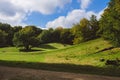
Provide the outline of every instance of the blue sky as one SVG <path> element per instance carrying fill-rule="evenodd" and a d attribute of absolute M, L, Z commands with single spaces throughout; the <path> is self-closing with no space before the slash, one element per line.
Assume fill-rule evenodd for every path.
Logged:
<path fill-rule="evenodd" d="M 99 20 L 101 14 L 102 14 L 104 10 L 107 6 L 107 5 L 110 0 L 0 0 L 0 22 L 3 22 L 8 23 L 14 26 L 17 25 L 23 25 L 21 26 L 30 25 L 35 25 L 42 28 L 51 28 L 49 27 L 55 28 L 60 26 L 63 27 L 67 28 L 72 27 L 72 26 L 74 23 L 78 23 L 81 19 L 85 17 L 85 18 L 89 19 L 89 18 L 92 14 L 96 15 Z M 7 3 L 7 7 L 6 5 Z"/>

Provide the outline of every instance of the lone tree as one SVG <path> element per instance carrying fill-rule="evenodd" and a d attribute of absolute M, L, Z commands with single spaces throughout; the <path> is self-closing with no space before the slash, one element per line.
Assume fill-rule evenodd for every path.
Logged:
<path fill-rule="evenodd" d="M 100 20 L 100 31 L 99 32 L 103 35 L 101 35 L 104 39 L 108 40 L 116 47 L 120 47 L 120 34 L 119 36 L 120 32 L 120 0 L 111 0 L 109 3 L 108 7 L 104 12 Z"/>
<path fill-rule="evenodd" d="M 31 26 L 26 26 L 26 27 L 22 29 L 14 35 L 13 41 L 15 46 L 19 47 L 22 46 L 26 49 L 24 50 L 28 50 L 27 51 L 31 50 L 32 47 L 37 46 L 39 45 L 39 41 L 38 41 L 36 32 L 34 28 L 36 28 Z"/>

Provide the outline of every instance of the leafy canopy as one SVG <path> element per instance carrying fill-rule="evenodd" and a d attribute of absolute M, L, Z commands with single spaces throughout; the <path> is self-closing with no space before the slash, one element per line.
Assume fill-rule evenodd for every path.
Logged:
<path fill-rule="evenodd" d="M 99 31 L 102 35 L 101 36 L 105 39 L 110 41 L 110 43 L 111 43 L 116 47 L 120 47 L 120 34 L 119 36 L 120 32 L 120 0 L 111 0 L 108 6 L 108 8 L 104 11 L 104 15 L 103 13 L 101 20 L 100 18 L 100 30 Z"/>

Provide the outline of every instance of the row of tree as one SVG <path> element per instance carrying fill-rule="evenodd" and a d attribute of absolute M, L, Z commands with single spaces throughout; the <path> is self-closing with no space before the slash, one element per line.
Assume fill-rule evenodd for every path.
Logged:
<path fill-rule="evenodd" d="M 92 15 L 90 19 L 90 20 L 85 19 L 87 18 L 83 18 L 80 22 L 80 23 L 74 25 L 71 30 L 72 30 L 72 32 L 74 35 L 73 44 L 78 44 L 82 42 L 84 42 L 89 40 L 94 39 L 100 36 L 98 35 L 99 33 L 98 34 L 99 27 L 99 23 L 96 18 L 96 16 Z"/>
<path fill-rule="evenodd" d="M 28 26 L 24 27 L 20 26 L 11 27 L 11 25 L 2 23 L 0 23 L 0 47 L 7 46 L 14 46 L 14 45 L 18 47 L 20 46 L 24 46 L 26 50 L 28 50 L 32 48 L 32 47 L 39 46 L 41 44 L 49 43 L 54 42 L 66 44 L 77 44 L 82 42 L 87 41 L 91 39 L 97 38 L 96 32 L 97 32 L 99 28 L 97 18 L 96 20 L 96 16 L 92 15 L 90 20 L 88 20 L 84 18 L 80 21 L 81 22 L 72 26 L 74 27 L 67 29 L 61 27 L 57 27 L 59 28 L 53 29 L 51 28 L 47 30 L 43 30 L 34 26 Z"/>
<path fill-rule="evenodd" d="M 28 50 L 32 48 L 32 47 L 39 46 L 41 44 L 49 43 L 54 42 L 66 44 L 78 44 L 82 42 L 83 42 L 100 37 L 100 36 L 104 38 L 105 39 L 109 40 L 114 46 L 120 46 L 120 35 L 119 37 L 120 31 L 120 4 L 120 0 L 111 0 L 109 3 L 108 7 L 105 10 L 100 20 L 99 21 L 97 20 L 95 15 L 92 15 L 89 20 L 85 18 L 84 18 L 78 23 L 73 25 L 73 27 L 68 29 L 65 29 L 61 27 L 59 27 L 55 29 L 49 28 L 51 29 L 45 30 L 41 29 L 34 26 L 28 26 L 24 27 L 20 26 L 11 27 L 11 25 L 7 24 L 0 23 L 0 47 L 7 46 L 14 46 L 14 45 L 18 47 L 20 46 L 24 46 L 25 49 Z"/>
<path fill-rule="evenodd" d="M 41 44 L 49 43 L 54 42 L 66 44 L 72 44 L 72 41 L 74 37 L 73 36 L 71 32 L 71 29 L 64 29 L 61 27 L 59 27 L 55 29 L 49 28 L 51 29 L 45 30 L 41 29 L 36 27 L 37 26 L 24 26 L 26 27 L 18 26 L 12 27 L 12 26 L 8 24 L 0 23 L 0 47 L 11 46 L 22 47 L 23 45 L 26 50 L 30 50 L 33 47 L 37 47 Z"/>

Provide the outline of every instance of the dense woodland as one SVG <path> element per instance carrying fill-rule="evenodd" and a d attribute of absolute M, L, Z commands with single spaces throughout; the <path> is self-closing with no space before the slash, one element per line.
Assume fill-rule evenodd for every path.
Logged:
<path fill-rule="evenodd" d="M 29 50 L 33 47 L 39 47 L 39 45 L 47 43 L 54 43 L 52 42 L 67 44 L 77 44 L 90 40 L 100 37 L 102 37 L 107 40 L 111 42 L 115 47 L 119 47 L 120 45 L 120 35 L 119 37 L 120 31 L 120 0 L 111 0 L 109 3 L 107 8 L 105 9 L 103 14 L 99 20 L 97 20 L 95 15 L 92 15 L 89 20 L 85 18 L 84 18 L 78 23 L 73 25 L 72 28 L 64 29 L 66 28 L 59 27 L 55 29 L 53 29 L 51 28 L 46 30 L 38 28 L 39 27 L 28 25 L 30 26 L 21 27 L 23 26 L 11 26 L 10 24 L 4 23 L 0 23 L 0 47 L 13 46 L 20 47 L 24 47 L 24 49 Z"/>

